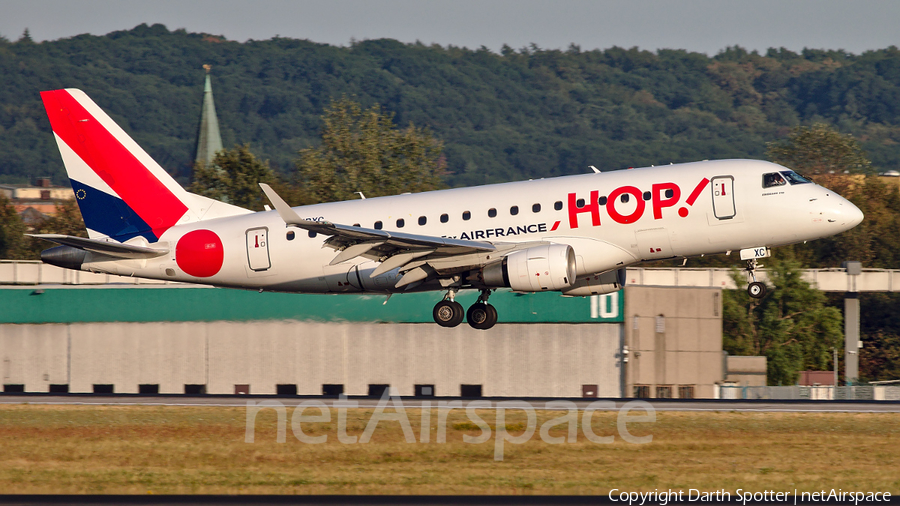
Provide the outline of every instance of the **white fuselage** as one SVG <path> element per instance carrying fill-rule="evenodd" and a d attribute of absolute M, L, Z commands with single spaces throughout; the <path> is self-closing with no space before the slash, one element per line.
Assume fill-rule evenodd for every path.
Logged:
<path fill-rule="evenodd" d="M 553 178 L 314 205 L 293 208 L 302 218 L 374 229 L 379 221 L 383 230 L 496 243 L 543 241 L 571 245 L 575 252 L 578 277 L 587 276 L 650 260 L 713 254 L 764 246 L 773 247 L 831 236 L 853 227 L 862 220 L 862 214 L 853 204 L 826 188 L 813 184 L 793 184 L 764 188 L 763 175 L 788 169 L 763 161 L 729 160 L 692 163 Z M 368 275 L 379 263 L 360 257 L 329 266 L 337 252 L 323 245 L 326 237 L 288 226 L 275 210 L 203 221 L 171 227 L 160 238 L 159 245 L 168 244 L 169 254 L 156 259 L 85 262 L 84 269 L 124 275 L 243 288 L 314 293 L 368 291 L 386 293 L 405 290 L 393 288 L 400 274 L 395 270 L 371 279 Z M 212 231 L 222 240 L 222 267 L 212 276 L 198 277 L 184 272 L 185 258 L 179 258 L 179 241 L 187 233 L 198 230 Z M 425 283 L 415 290 L 440 289 L 438 283 Z M 188 260 L 202 263 L 202 256 Z"/>

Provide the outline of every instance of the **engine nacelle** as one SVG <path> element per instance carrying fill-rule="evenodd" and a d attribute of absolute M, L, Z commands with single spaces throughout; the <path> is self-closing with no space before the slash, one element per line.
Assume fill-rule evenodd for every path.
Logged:
<path fill-rule="evenodd" d="M 504 257 L 502 261 L 486 266 L 482 271 L 482 277 L 485 284 L 490 287 L 508 287 L 521 292 L 535 292 L 553 290 L 561 290 L 568 287 L 575 281 L 576 275 L 575 255 L 571 246 L 562 244 L 548 244 L 514 252 Z"/>
<path fill-rule="evenodd" d="M 87 258 L 89 255 L 87 251 L 69 246 L 62 245 L 54 247 L 41 251 L 41 259 L 44 263 L 67 269 L 77 270 L 81 270 L 83 264 L 91 261 Z"/>
<path fill-rule="evenodd" d="M 626 278 L 626 269 L 622 268 L 615 270 L 606 272 L 599 274 L 594 274 L 578 280 L 570 287 L 562 290 L 563 295 L 570 296 L 586 296 L 610 293 L 617 291 L 625 286 Z"/>

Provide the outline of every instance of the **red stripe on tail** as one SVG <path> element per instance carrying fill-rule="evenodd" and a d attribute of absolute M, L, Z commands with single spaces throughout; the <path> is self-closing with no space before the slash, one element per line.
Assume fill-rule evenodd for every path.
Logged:
<path fill-rule="evenodd" d="M 41 94 L 53 131 L 104 181 L 118 194 L 131 209 L 153 229 L 157 237 L 177 222 L 187 212 L 187 207 L 161 182 L 111 133 L 98 121 L 66 90 L 41 92 Z"/>

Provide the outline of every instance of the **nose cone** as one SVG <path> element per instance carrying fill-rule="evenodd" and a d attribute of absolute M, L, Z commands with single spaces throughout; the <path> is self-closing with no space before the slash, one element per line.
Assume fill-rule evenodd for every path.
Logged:
<path fill-rule="evenodd" d="M 838 233 L 852 229 L 863 221 L 864 217 L 864 213 L 855 205 L 842 197 L 835 195 L 837 201 L 831 201 L 829 208 L 826 214 L 829 222 L 838 229 Z"/>
<path fill-rule="evenodd" d="M 844 206 L 845 207 L 844 214 L 846 214 L 847 223 L 846 224 L 846 229 L 848 230 L 853 228 L 858 225 L 863 221 L 864 217 L 864 213 L 856 206 L 848 201 Z"/>

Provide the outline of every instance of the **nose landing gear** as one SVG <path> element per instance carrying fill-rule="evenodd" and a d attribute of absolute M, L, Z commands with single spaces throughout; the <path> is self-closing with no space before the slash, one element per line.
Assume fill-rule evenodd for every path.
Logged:
<path fill-rule="evenodd" d="M 756 257 L 747 261 L 747 267 L 746 269 L 749 275 L 752 280 L 749 284 L 747 290 L 750 297 L 758 299 L 765 296 L 767 292 L 767 286 L 762 282 L 756 280 L 754 272 L 759 266 Z"/>

